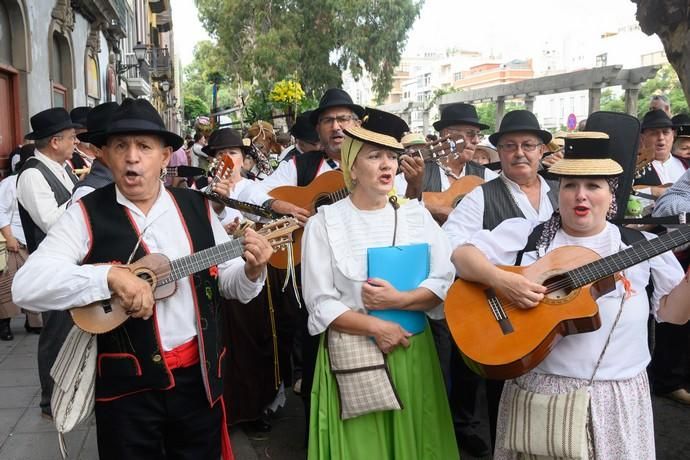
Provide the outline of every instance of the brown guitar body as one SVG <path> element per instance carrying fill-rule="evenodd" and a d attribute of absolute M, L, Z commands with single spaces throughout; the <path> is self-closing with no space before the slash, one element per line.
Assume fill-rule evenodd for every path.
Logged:
<path fill-rule="evenodd" d="M 422 196 L 425 204 L 438 208 L 439 207 L 447 207 L 454 208 L 462 198 L 478 186 L 484 183 L 484 179 L 477 176 L 466 176 L 454 181 L 446 191 L 440 192 L 423 192 Z"/>
<path fill-rule="evenodd" d="M 506 301 L 498 297 L 510 325 L 500 324 L 494 315 L 488 300 L 485 285 L 457 279 L 449 291 L 445 303 L 445 313 L 451 333 L 469 367 L 482 376 L 500 380 L 514 378 L 531 370 L 543 360 L 563 336 L 596 330 L 601 324 L 597 305 L 593 297 L 593 285 L 586 285 L 571 292 L 559 291 L 550 293 L 536 308 L 522 309 L 506 305 Z M 519 273 L 536 283 L 543 284 L 563 273 L 599 259 L 596 253 L 586 248 L 567 246 L 554 250 L 530 266 L 518 267 L 499 267 L 505 270 Z M 596 286 L 603 286 L 602 281 L 610 281 L 610 277 L 599 282 Z"/>
<path fill-rule="evenodd" d="M 95 334 L 99 334 L 109 332 L 124 323 L 129 317 L 126 311 L 122 306 L 119 298 L 113 296 L 112 298 L 90 304 L 82 307 L 72 308 L 70 312 L 75 323 L 82 330 Z M 117 266 L 112 269 L 127 269 L 155 287 L 159 280 L 169 277 L 171 268 L 169 259 L 161 254 L 148 254 L 132 264 L 128 265 Z M 154 289 L 154 299 L 159 300 L 172 296 L 176 289 L 176 283 L 173 282 L 159 286 Z"/>
<path fill-rule="evenodd" d="M 273 199 L 286 201 L 307 210 L 313 215 L 319 206 L 333 203 L 333 201 L 328 195 L 341 191 L 345 192 L 345 182 L 341 171 L 329 171 L 318 176 L 308 185 L 303 187 L 297 186 L 283 186 L 273 189 L 269 194 Z M 275 268 L 283 269 L 287 269 L 288 265 L 288 249 L 281 251 L 275 251 L 268 263 Z M 293 234 L 293 258 L 295 265 L 300 263 L 301 257 L 301 240 L 304 229 L 298 229 Z"/>

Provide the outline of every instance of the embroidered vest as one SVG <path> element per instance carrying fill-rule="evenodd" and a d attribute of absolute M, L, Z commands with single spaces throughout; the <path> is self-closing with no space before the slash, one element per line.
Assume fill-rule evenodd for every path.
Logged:
<path fill-rule="evenodd" d="M 49 167 L 35 157 L 30 157 L 25 163 L 18 175 L 17 182 L 23 172 L 32 168 L 39 170 L 50 187 L 58 207 L 67 202 L 71 197 L 71 193 L 55 175 L 49 168 Z M 18 202 L 19 215 L 25 235 L 28 253 L 31 253 L 35 251 L 40 243 L 47 235 L 35 223 L 24 207 Z M 74 174 L 69 174 L 74 183 L 78 180 Z"/>
<path fill-rule="evenodd" d="M 165 363 L 156 321 L 156 306 L 150 320 L 130 319 L 109 333 L 98 335 L 98 354 L 96 384 L 96 398 L 100 401 L 107 401 L 130 394 L 153 389 L 158 390 L 170 389 L 175 385 L 172 375 Z M 83 264 L 126 262 L 138 239 L 138 235 L 126 208 L 116 202 L 115 184 L 110 184 L 85 196 L 79 203 L 84 209 L 91 236 L 91 247 Z M 195 307 L 201 368 L 208 400 L 212 406 L 223 393 L 222 375 L 224 354 L 222 334 L 223 328 L 217 281 L 211 277 L 208 269 L 191 276 Z M 201 195 L 185 189 L 174 188 L 168 190 L 177 206 L 186 234 L 178 237 L 191 239 L 193 253 L 215 245 L 208 212 L 208 205 Z M 137 260 L 146 254 L 145 244 L 140 246 L 132 260 Z"/>

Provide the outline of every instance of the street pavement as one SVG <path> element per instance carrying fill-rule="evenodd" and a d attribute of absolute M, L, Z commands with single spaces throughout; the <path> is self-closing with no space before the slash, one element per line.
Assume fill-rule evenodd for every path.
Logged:
<path fill-rule="evenodd" d="M 15 340 L 8 342 L 0 342 L 0 460 L 60 460 L 56 432 L 51 422 L 42 418 L 38 406 L 40 389 L 37 371 L 36 354 L 38 335 L 26 334 L 23 328 L 23 319 L 17 318 L 12 323 Z M 304 416 L 301 402 L 290 390 L 286 406 L 271 417 L 272 431 L 265 433 L 244 432 L 240 427 L 231 430 L 231 438 L 236 460 L 306 460 L 306 451 L 304 447 Z M 690 458 L 690 408 L 663 398 L 653 398 L 656 434 L 657 458 L 661 460 L 675 460 Z M 92 421 L 67 434 L 66 439 L 70 459 L 85 460 L 97 460 L 97 454 L 95 425 Z M 461 452 L 462 460 L 476 460 L 466 452 Z M 484 437 L 488 436 L 486 425 L 486 414 L 483 414 Z"/>

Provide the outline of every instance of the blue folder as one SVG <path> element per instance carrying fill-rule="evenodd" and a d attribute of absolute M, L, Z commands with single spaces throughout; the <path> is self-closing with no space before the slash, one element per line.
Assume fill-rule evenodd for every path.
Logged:
<path fill-rule="evenodd" d="M 429 276 L 429 245 L 424 243 L 411 245 L 368 248 L 367 252 L 368 272 L 368 278 L 380 278 L 389 282 L 400 291 L 407 291 L 415 289 Z M 414 311 L 390 309 L 388 310 L 372 310 L 369 314 L 385 320 L 398 323 L 407 331 L 413 334 L 417 334 L 423 332 L 426 326 L 425 312 L 419 311 Z"/>

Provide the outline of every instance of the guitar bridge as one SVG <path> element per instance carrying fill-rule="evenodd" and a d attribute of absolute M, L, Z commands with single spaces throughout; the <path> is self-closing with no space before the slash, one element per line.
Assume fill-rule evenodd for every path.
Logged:
<path fill-rule="evenodd" d="M 497 297 L 494 288 L 486 288 L 484 292 L 493 315 L 500 327 L 504 335 L 514 332 L 512 324 L 506 314 L 500 301 Z"/>

